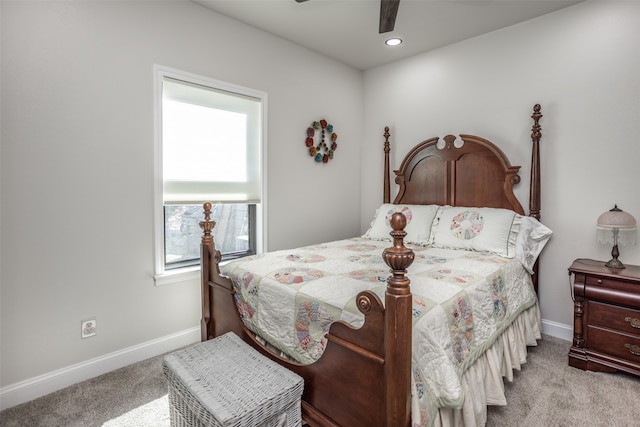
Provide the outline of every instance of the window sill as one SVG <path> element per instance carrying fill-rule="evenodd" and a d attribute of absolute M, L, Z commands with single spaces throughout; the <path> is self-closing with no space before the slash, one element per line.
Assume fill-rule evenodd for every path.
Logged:
<path fill-rule="evenodd" d="M 195 267 L 189 267 L 166 271 L 162 274 L 154 275 L 155 286 L 160 286 L 190 281 L 196 279 L 200 280 L 200 265 Z"/>

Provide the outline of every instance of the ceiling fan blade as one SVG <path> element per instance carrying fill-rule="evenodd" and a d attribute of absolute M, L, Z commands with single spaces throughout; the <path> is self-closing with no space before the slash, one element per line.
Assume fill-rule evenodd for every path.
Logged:
<path fill-rule="evenodd" d="M 388 32 L 393 31 L 395 25 L 396 17 L 398 10 L 400 0 L 381 0 L 380 10 L 380 14 L 379 31 L 380 34 Z"/>

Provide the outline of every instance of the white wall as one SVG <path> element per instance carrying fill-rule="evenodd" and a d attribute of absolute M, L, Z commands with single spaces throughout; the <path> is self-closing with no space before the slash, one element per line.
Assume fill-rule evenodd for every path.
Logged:
<path fill-rule="evenodd" d="M 1 378 L 4 397 L 34 379 L 50 380 L 81 364 L 113 358 L 188 330 L 187 339 L 199 340 L 200 298 L 199 281 L 156 287 L 153 280 L 153 64 L 158 64 L 268 92 L 268 248 L 275 249 L 352 236 L 358 233 L 360 226 L 359 185 L 360 142 L 362 125 L 362 73 L 356 70 L 185 1 L 162 2 L 66 1 L 1 1 L 2 61 L 2 165 Z M 336 126 L 340 145 L 332 162 L 319 166 L 308 156 L 304 144 L 306 127 L 324 117 Z M 80 340 L 80 321 L 95 316 L 98 322 L 97 337 Z M 184 345 L 184 338 L 166 345 Z"/>
<path fill-rule="evenodd" d="M 153 150 L 152 65 L 159 64 L 268 92 L 269 96 L 268 152 L 269 250 L 350 236 L 365 230 L 381 198 L 383 126 L 390 125 L 395 154 L 428 137 L 450 133 L 479 134 L 503 146 L 511 161 L 522 165 L 519 195 L 527 206 L 530 152 L 531 106 L 542 103 L 542 219 L 556 232 L 542 258 L 541 303 L 545 320 L 571 326 L 572 312 L 566 269 L 577 256 L 608 259 L 610 248 L 595 242 L 595 219 L 615 203 L 640 219 L 639 169 L 640 59 L 636 49 L 640 41 L 640 4 L 636 2 L 587 2 L 499 31 L 361 74 L 355 70 L 187 2 L 15 1 L 0 1 L 2 46 L 1 269 L 1 382 L 4 398 L 32 385 L 62 376 L 103 362 L 140 347 L 164 348 L 158 342 L 178 343 L 173 337 L 198 326 L 200 297 L 197 281 L 159 287 L 153 285 L 153 232 L 152 228 Z M 304 131 L 311 121 L 325 117 L 334 124 L 341 144 L 335 159 L 325 166 L 316 165 L 303 151 Z M 98 336 L 80 341 L 80 320 L 94 315 L 98 320 Z M 640 265 L 640 247 L 622 248 L 621 261 Z M 33 397 L 42 387 L 21 396 Z M 394 167 L 402 160 L 393 155 Z"/>
<path fill-rule="evenodd" d="M 531 118 L 534 103 L 542 104 L 542 221 L 555 232 L 541 259 L 540 286 L 541 309 L 547 327 L 557 323 L 571 327 L 573 321 L 567 269 L 575 258 L 610 259 L 611 246 L 596 243 L 595 222 L 599 215 L 617 204 L 640 220 L 640 142 L 640 54 L 640 2 L 585 2 L 530 21 L 428 53 L 365 72 L 365 142 L 363 149 L 362 231 L 366 228 L 375 209 L 381 202 L 382 133 L 385 124 L 391 127 L 392 153 L 404 153 L 415 144 L 432 136 L 467 133 L 483 136 L 500 145 L 514 164 L 522 165 L 518 195 L 524 207 L 528 208 Z M 621 262 L 640 265 L 640 247 L 621 247 Z M 397 169 L 402 159 L 396 154 L 391 167 Z"/>

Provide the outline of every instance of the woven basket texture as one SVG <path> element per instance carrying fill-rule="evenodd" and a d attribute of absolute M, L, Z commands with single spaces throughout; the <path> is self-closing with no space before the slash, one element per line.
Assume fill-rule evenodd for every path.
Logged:
<path fill-rule="evenodd" d="M 290 427 L 302 425 L 300 404 L 303 387 L 303 378 L 261 355 L 233 333 L 228 333 L 223 336 L 182 349 L 165 356 L 163 363 L 164 372 L 169 384 L 169 396 L 171 423 L 173 427 L 197 426 L 236 427 Z"/>

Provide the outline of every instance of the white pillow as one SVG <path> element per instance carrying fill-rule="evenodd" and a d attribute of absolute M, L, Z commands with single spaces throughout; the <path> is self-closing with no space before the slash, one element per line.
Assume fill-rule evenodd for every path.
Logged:
<path fill-rule="evenodd" d="M 444 206 L 439 209 L 431 231 L 430 242 L 433 246 L 444 248 L 491 252 L 512 259 L 516 254 L 515 247 L 520 221 L 515 212 L 507 209 Z"/>
<path fill-rule="evenodd" d="M 528 271 L 533 275 L 533 267 L 539 255 L 553 233 L 550 229 L 542 224 L 536 219 L 532 217 L 519 215 L 521 223 L 516 242 L 515 253 L 515 258 L 519 260 Z"/>
<path fill-rule="evenodd" d="M 407 243 L 412 243 L 422 245 L 427 245 L 430 237 L 432 223 L 438 210 L 438 205 L 422 205 L 382 204 L 377 210 L 369 230 L 362 236 L 376 240 L 391 240 L 390 232 L 392 231 L 390 221 L 394 212 L 402 212 L 405 216 L 407 220 L 407 224 L 405 228 L 407 235 L 404 240 Z"/>

